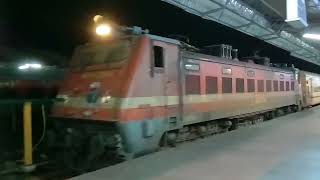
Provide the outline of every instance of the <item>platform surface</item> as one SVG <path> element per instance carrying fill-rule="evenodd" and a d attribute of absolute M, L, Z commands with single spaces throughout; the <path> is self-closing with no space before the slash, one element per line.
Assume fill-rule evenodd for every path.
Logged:
<path fill-rule="evenodd" d="M 304 111 L 288 115 L 250 127 L 242 128 L 235 131 L 182 144 L 175 148 L 168 149 L 136 159 L 73 178 L 73 180 L 170 180 L 320 180 L 320 106 Z"/>

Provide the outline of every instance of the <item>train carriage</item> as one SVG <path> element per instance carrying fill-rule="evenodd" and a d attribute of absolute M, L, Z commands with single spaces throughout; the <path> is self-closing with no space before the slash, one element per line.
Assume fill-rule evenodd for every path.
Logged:
<path fill-rule="evenodd" d="M 320 75 L 318 74 L 313 73 L 304 71 L 299 71 L 299 77 L 298 75 L 299 83 L 301 86 L 301 93 L 300 91 L 302 98 L 302 106 L 305 107 L 313 106 L 319 104 L 320 104 Z"/>

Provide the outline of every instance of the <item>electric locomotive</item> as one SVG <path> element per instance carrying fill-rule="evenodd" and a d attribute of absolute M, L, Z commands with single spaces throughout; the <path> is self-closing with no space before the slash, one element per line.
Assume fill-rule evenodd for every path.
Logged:
<path fill-rule="evenodd" d="M 152 35 L 138 27 L 131 28 L 117 27 L 115 31 L 112 26 L 101 21 L 97 25 L 96 33 L 102 38 L 76 48 L 72 59 L 70 69 L 63 82 L 57 97 L 60 101 L 55 104 L 51 113 L 55 123 L 55 128 L 48 133 L 49 146 L 65 149 L 63 158 L 68 159 L 72 167 L 83 162 L 87 167 L 112 159 L 116 162 L 155 151 L 162 145 L 175 145 L 175 143 L 222 132 L 237 128 L 242 125 L 255 123 L 286 112 L 297 111 L 301 101 L 299 94 L 300 90 L 296 76 L 298 71 L 293 68 L 282 68 L 272 67 L 266 63 L 261 65 L 249 60 L 245 62 L 237 60 L 236 51 L 230 46 L 223 45 L 207 47 L 204 52 L 179 40 Z M 102 18 L 97 16 L 96 21 Z"/>

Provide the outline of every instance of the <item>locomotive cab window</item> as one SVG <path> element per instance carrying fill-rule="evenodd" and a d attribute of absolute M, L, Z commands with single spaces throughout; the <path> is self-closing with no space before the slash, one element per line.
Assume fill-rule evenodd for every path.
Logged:
<path fill-rule="evenodd" d="M 72 68 L 77 68 L 82 67 L 80 68 L 85 68 L 89 66 L 103 65 L 108 65 L 112 64 L 113 67 L 117 67 L 118 68 L 128 60 L 131 53 L 131 50 L 133 46 L 136 42 L 135 40 L 125 39 L 114 40 L 107 43 L 89 43 L 80 47 L 76 48 L 75 52 L 72 58 L 71 65 Z"/>
<path fill-rule="evenodd" d="M 164 68 L 164 51 L 163 47 L 157 46 L 153 46 L 154 63 L 154 67 L 159 68 Z"/>

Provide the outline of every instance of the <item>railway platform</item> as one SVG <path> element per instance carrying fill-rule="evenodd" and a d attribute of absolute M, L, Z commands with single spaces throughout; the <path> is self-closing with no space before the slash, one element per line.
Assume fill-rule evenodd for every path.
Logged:
<path fill-rule="evenodd" d="M 208 180 L 230 180 L 234 179 L 241 180 L 282 180 L 286 179 L 295 180 L 320 180 L 320 106 L 300 112 L 291 114 L 249 127 L 242 128 L 235 131 L 181 144 L 174 148 L 165 149 L 156 153 L 92 172 L 74 178 L 71 180 L 125 180 L 129 179 L 140 180 L 187 180 L 191 179 Z"/>

